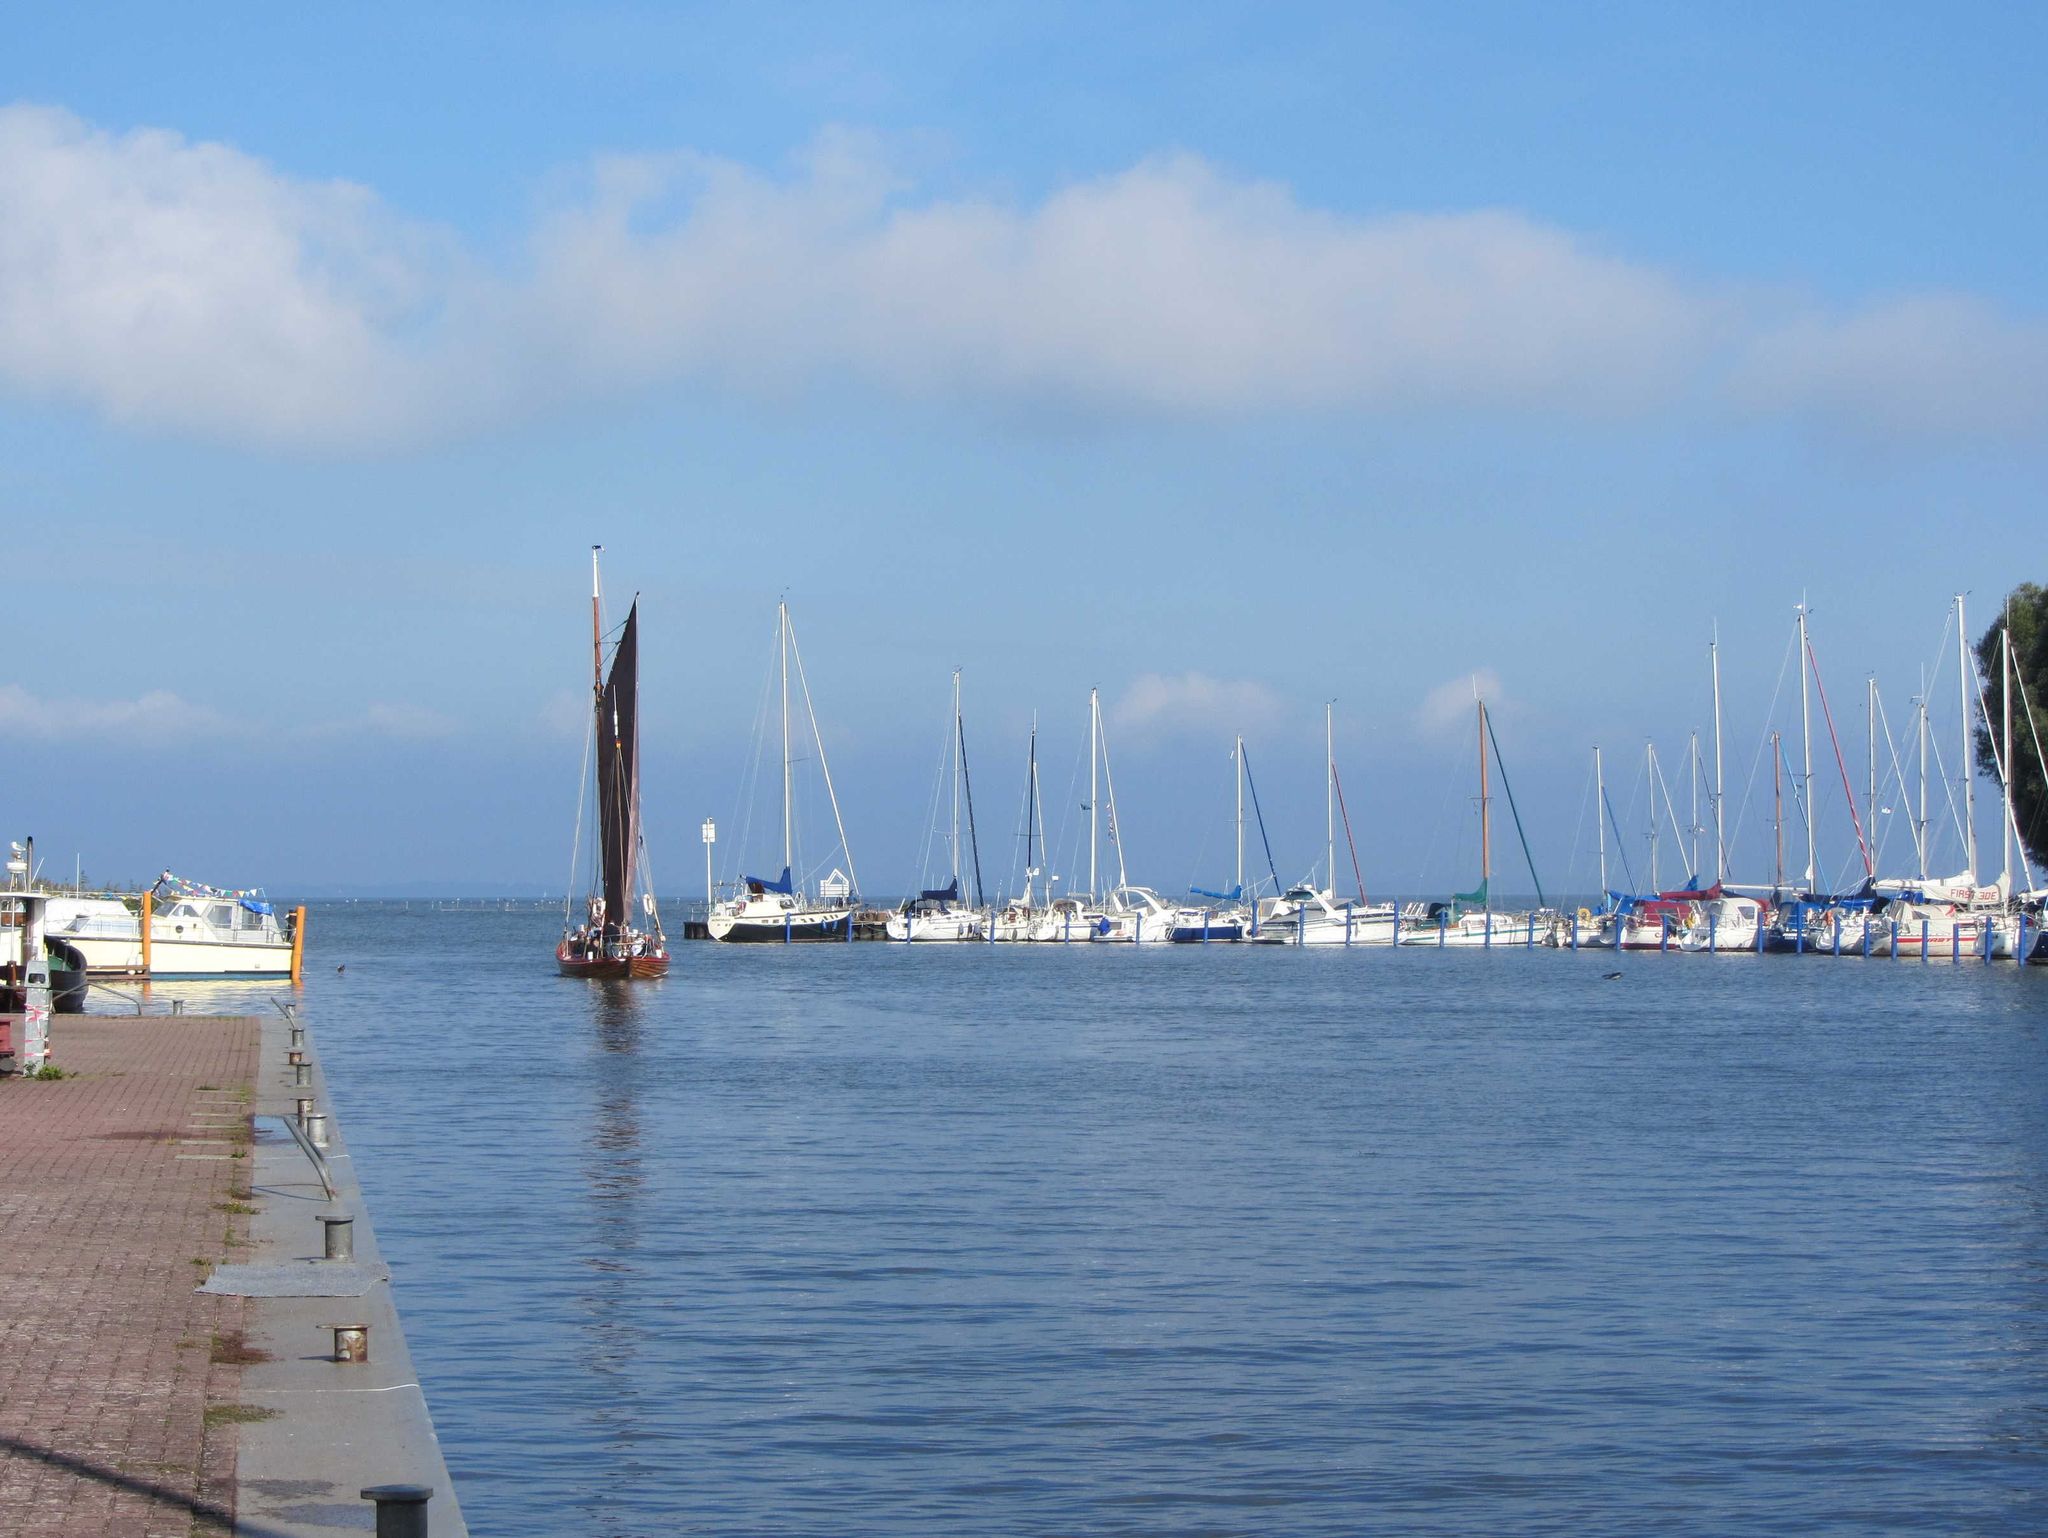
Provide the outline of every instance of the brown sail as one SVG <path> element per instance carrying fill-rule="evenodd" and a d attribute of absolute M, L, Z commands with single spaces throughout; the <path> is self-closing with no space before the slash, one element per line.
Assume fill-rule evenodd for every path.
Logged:
<path fill-rule="evenodd" d="M 636 916 L 632 909 L 634 864 L 639 832 L 639 792 L 637 735 L 637 600 L 629 611 L 613 656 L 610 672 L 597 698 L 595 758 L 597 773 L 600 861 L 605 929 L 616 932 L 634 926 Z"/>

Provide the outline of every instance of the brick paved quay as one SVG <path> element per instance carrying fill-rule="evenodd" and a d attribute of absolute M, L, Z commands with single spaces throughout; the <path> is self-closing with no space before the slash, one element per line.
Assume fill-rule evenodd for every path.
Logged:
<path fill-rule="evenodd" d="M 227 1532 L 234 1502 L 238 1352 L 247 1301 L 194 1293 L 212 1265 L 244 1256 L 247 1122 L 258 1060 L 259 1022 L 250 1018 L 67 1016 L 54 1021 L 53 1059 L 73 1077 L 49 1083 L 0 1078 L 0 1532 L 18 1538 L 88 1535 L 135 1538 Z"/>

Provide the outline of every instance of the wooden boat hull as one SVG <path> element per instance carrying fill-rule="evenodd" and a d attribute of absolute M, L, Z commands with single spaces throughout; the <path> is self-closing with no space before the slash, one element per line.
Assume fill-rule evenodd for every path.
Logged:
<path fill-rule="evenodd" d="M 670 959 L 665 951 L 627 957 L 592 957 L 575 953 L 563 946 L 557 950 L 558 971 L 564 976 L 600 980 L 636 980 L 665 977 L 669 969 Z"/>

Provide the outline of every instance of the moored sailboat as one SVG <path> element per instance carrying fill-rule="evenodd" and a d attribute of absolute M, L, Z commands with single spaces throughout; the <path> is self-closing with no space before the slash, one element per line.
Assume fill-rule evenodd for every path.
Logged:
<path fill-rule="evenodd" d="M 785 603 L 778 606 L 777 647 L 780 688 L 783 860 L 780 877 L 742 876 L 739 894 L 711 907 L 705 931 L 712 940 L 736 943 L 793 943 L 811 941 L 849 941 L 853 935 L 858 890 L 824 750 L 810 704 L 810 694 Z M 809 897 L 796 874 L 790 697 L 790 663 L 793 655 L 826 790 L 831 802 L 841 851 L 846 853 L 848 874 L 842 878 L 837 871 L 821 884 L 816 898 Z"/>

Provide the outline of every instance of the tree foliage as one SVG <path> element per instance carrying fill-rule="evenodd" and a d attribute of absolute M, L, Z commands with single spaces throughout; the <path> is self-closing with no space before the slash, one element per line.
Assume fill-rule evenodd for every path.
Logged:
<path fill-rule="evenodd" d="M 2010 687 L 2012 734 L 2016 750 L 2012 756 L 2014 813 L 2021 837 L 2038 874 L 2048 863 L 2048 776 L 2045 772 L 2039 746 L 2048 746 L 2048 587 L 2024 582 L 2009 595 L 2001 613 L 1976 644 L 1976 655 L 1985 690 L 1988 720 L 1980 720 L 1974 737 L 1979 771 L 1998 780 L 2005 753 L 2003 633 L 2010 627 L 2014 680 Z"/>

